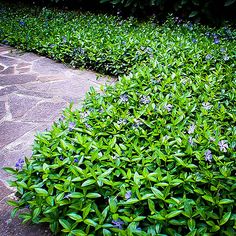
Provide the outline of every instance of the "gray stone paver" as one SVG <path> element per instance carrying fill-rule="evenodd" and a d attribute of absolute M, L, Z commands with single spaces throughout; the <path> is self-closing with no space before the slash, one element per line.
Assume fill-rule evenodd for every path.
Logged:
<path fill-rule="evenodd" d="M 30 53 L 23 53 L 7 46 L 0 45 L 0 166 L 14 166 L 16 162 L 19 158 L 30 157 L 33 141 L 36 133 L 50 127 L 54 121 L 60 117 L 63 109 L 68 106 L 70 102 L 73 102 L 75 107 L 80 107 L 87 91 L 92 87 L 98 90 L 102 84 L 109 83 L 114 83 L 114 80 L 109 80 L 105 77 L 98 80 L 96 73 L 89 71 L 73 70 L 60 63 L 57 63 L 47 58 Z M 44 226 L 32 225 L 22 225 L 18 218 L 10 219 L 10 212 L 12 208 L 6 204 L 6 200 L 14 197 L 14 190 L 9 187 L 6 182 L 10 176 L 0 168 L 0 236 L 6 236 L 15 235 L 26 236 L 30 235 L 35 236 L 39 236 L 50 235 L 48 228 Z"/>

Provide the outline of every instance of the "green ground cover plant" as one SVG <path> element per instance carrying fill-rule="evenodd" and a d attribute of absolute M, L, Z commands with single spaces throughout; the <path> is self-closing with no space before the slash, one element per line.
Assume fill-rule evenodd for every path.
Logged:
<path fill-rule="evenodd" d="M 236 117 L 235 100 L 236 94 L 235 51 L 235 31 L 229 27 L 214 29 L 195 24 L 185 23 L 181 24 L 176 20 L 169 19 L 165 24 L 159 25 L 152 21 L 139 23 L 133 18 L 125 20 L 118 17 L 102 15 L 80 14 L 43 9 L 37 12 L 29 9 L 15 9 L 3 7 L 1 16 L 0 40 L 4 43 L 29 51 L 33 51 L 77 67 L 92 68 L 97 71 L 114 75 L 121 75 L 115 86 L 105 86 L 101 94 L 91 89 L 80 110 L 66 109 L 62 117 L 56 121 L 50 130 L 37 135 L 35 141 L 31 158 L 19 159 L 14 168 L 4 168 L 17 179 L 10 182 L 17 190 L 18 201 L 8 201 L 14 207 L 13 216 L 22 208 L 29 209 L 19 215 L 25 222 L 30 221 L 34 223 L 49 223 L 52 232 L 64 235 L 125 235 L 145 235 L 149 236 L 164 235 L 179 236 L 226 235 L 231 236 L 236 234 Z"/>

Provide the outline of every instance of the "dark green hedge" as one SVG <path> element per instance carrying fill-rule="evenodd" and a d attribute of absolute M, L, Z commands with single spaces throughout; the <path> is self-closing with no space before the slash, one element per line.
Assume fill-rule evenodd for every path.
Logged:
<path fill-rule="evenodd" d="M 236 0 L 222 0 L 218 1 L 210 0 L 178 0 L 174 1 L 170 0 L 110 0 L 47 0 L 36 0 L 36 2 L 46 4 L 50 2 L 56 4 L 72 7 L 74 8 L 79 7 L 88 7 L 95 10 L 99 8 L 104 9 L 110 12 L 117 12 L 126 15 L 134 14 L 138 16 L 141 16 L 153 14 L 161 16 L 166 15 L 170 13 L 174 13 L 183 18 L 191 18 L 198 21 L 217 23 L 225 19 L 230 20 L 228 19 L 234 20 L 234 14 L 236 11 Z"/>

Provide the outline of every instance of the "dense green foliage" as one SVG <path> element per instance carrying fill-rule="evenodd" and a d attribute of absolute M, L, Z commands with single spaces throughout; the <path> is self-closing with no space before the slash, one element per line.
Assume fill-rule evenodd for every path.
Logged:
<path fill-rule="evenodd" d="M 140 235 L 144 236 L 169 235 L 173 236 L 236 235 L 236 168 L 235 164 L 236 152 L 236 119 L 235 100 L 236 94 L 235 31 L 229 28 L 215 29 L 189 24 L 179 24 L 170 20 L 160 27 L 153 22 L 139 23 L 132 19 L 124 21 L 118 17 L 97 15 L 55 12 L 45 9 L 38 13 L 25 9 L 13 11 L 5 7 L 0 17 L 1 23 L 0 41 L 30 51 L 34 51 L 73 65 L 89 67 L 99 71 L 115 75 L 124 73 L 114 87 L 104 87 L 102 95 L 92 90 L 88 93 L 81 110 L 72 111 L 69 107 L 51 129 L 36 136 L 32 157 L 24 162 L 22 159 L 17 162 L 16 169 L 5 168 L 17 178 L 10 183 L 17 188 L 18 200 L 8 202 L 15 207 L 13 215 L 22 207 L 26 207 L 30 210 L 20 214 L 24 221 L 31 220 L 35 223 L 48 222 L 53 233 L 62 232 L 66 235 Z"/>

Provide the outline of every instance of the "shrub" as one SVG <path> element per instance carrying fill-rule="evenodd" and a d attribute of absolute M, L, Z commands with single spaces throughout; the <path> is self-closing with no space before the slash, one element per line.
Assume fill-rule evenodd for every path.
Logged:
<path fill-rule="evenodd" d="M 104 67 L 104 62 L 111 61 L 110 73 L 116 74 L 118 65 L 121 73 L 130 72 L 127 76 L 122 76 L 114 87 L 104 87 L 102 95 L 92 90 L 88 93 L 81 110 L 72 111 L 69 107 L 50 130 L 36 136 L 32 158 L 18 161 L 15 168 L 4 168 L 17 179 L 10 184 L 17 188 L 18 200 L 8 202 L 15 207 L 13 215 L 21 208 L 26 207 L 30 210 L 19 214 L 24 220 L 36 223 L 48 222 L 52 232 L 68 235 L 195 235 L 234 235 L 236 230 L 235 159 L 236 137 L 235 94 L 235 41 L 231 40 L 236 33 L 227 28 L 217 30 L 189 24 L 180 25 L 170 21 L 162 26 L 155 25 L 151 22 L 140 24 L 133 20 L 123 21 L 116 17 L 81 15 L 77 18 L 71 13 L 56 13 L 45 9 L 38 17 L 28 13 L 26 18 L 20 10 L 15 13 L 8 13 L 2 16 L 1 39 L 7 40 L 9 44 L 30 50 L 35 50 L 63 61 L 72 48 L 78 49 L 77 40 L 80 35 L 79 48 L 83 47 L 89 56 L 77 61 L 81 65 L 93 60 L 98 62 L 93 64 L 95 69 Z M 129 64 L 128 71 L 116 57 L 123 58 L 123 49 L 133 60 Z M 145 54 L 149 56 L 145 59 L 132 56 Z M 99 53 L 100 49 L 104 52 L 102 61 Z M 31 40 L 24 41 L 27 32 Z M 67 37 L 65 43 L 62 38 L 63 34 Z M 19 26 L 20 18 L 25 23 Z M 80 51 L 77 58 L 84 53 Z M 47 22 L 47 28 L 42 27 Z M 56 46 L 50 47 L 53 42 Z"/>

